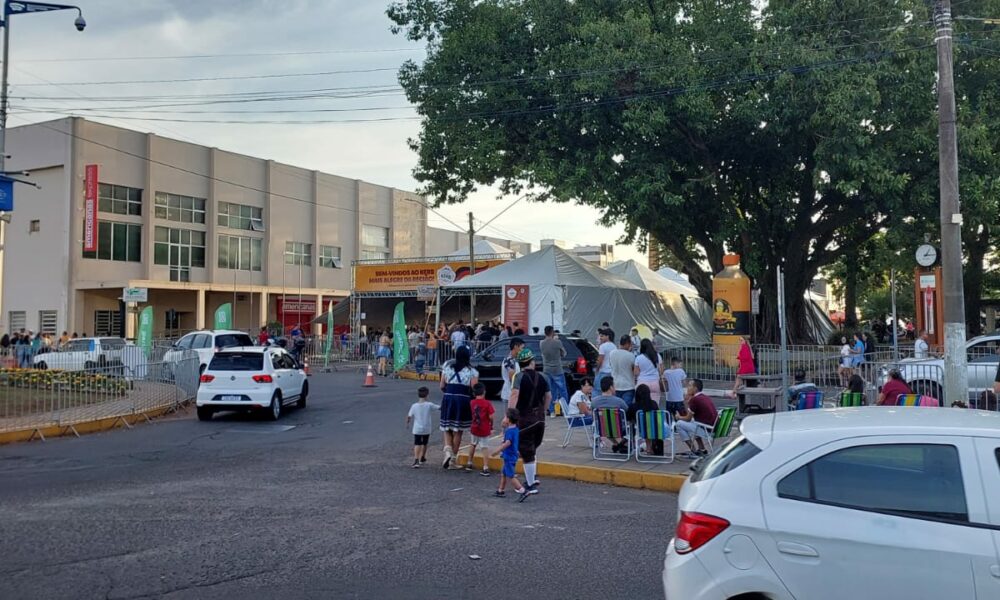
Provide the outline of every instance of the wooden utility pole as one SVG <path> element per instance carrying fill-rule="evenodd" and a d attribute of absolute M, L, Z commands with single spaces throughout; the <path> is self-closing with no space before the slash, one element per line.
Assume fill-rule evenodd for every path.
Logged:
<path fill-rule="evenodd" d="M 944 396 L 950 402 L 957 400 L 968 401 L 968 378 L 966 348 L 966 334 L 961 236 L 962 218 L 959 196 L 959 184 L 956 105 L 954 85 L 951 0 L 935 0 L 935 15 L 938 74 L 940 206 L 942 285 L 944 340 Z"/>

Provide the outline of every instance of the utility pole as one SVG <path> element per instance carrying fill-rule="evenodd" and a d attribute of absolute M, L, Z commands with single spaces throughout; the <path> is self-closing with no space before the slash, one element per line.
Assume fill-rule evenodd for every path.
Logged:
<path fill-rule="evenodd" d="M 470 277 L 476 274 L 475 264 L 474 241 L 475 232 L 473 212 L 469 211 L 469 228 L 468 232 L 469 240 L 469 250 L 470 272 Z M 475 292 L 473 291 L 470 297 L 470 326 L 475 328 L 475 315 L 476 301 Z"/>
<path fill-rule="evenodd" d="M 959 183 L 956 106 L 954 85 L 951 0 L 936 0 L 935 16 L 938 69 L 940 207 L 943 312 L 944 328 L 944 394 L 947 401 L 967 400 L 968 388 L 965 312 L 961 236 L 962 217 L 959 198 Z"/>

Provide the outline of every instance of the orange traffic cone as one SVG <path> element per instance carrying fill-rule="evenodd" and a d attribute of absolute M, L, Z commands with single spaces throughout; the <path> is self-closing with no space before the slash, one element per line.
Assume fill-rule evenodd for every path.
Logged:
<path fill-rule="evenodd" d="M 374 380 L 374 373 L 371 365 L 368 365 L 367 372 L 363 386 L 367 388 L 372 387 L 377 387 Z"/>
<path fill-rule="evenodd" d="M 311 376 L 310 367 L 308 357 L 303 358 L 303 370 L 306 376 Z"/>

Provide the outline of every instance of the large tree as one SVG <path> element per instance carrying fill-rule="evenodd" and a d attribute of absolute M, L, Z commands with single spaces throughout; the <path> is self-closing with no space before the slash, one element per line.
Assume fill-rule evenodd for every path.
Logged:
<path fill-rule="evenodd" d="M 773 0 L 763 7 L 753 0 L 404 0 L 391 5 L 388 12 L 396 31 L 428 44 L 424 63 L 406 63 L 400 71 L 400 82 L 424 119 L 419 137 L 410 143 L 420 155 L 415 175 L 435 203 L 463 202 L 476 188 L 496 184 L 507 193 L 535 191 L 539 199 L 600 207 L 607 222 L 623 222 L 632 238 L 649 233 L 667 248 L 705 297 L 710 297 L 711 273 L 721 270 L 723 253 L 736 252 L 762 292 L 763 336 L 776 337 L 776 273 L 779 266 L 785 271 L 790 331 L 794 339 L 810 339 L 804 294 L 818 269 L 900 219 L 906 203 L 927 201 L 929 190 L 911 174 L 935 159 L 928 116 L 934 112 L 934 58 L 927 4 L 921 0 Z"/>

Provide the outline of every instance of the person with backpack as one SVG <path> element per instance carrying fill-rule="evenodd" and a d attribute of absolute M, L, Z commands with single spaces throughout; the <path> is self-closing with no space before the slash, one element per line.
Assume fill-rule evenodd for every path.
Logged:
<path fill-rule="evenodd" d="M 536 454 L 537 449 L 543 442 L 545 426 L 545 416 L 552 399 L 552 395 L 545 377 L 537 372 L 534 356 L 530 349 L 524 348 L 517 354 L 517 361 L 521 370 L 514 379 L 508 406 L 518 410 L 519 418 L 517 424 L 519 432 L 518 450 L 523 463 L 525 478 L 525 488 L 529 494 L 538 494 Z"/>

